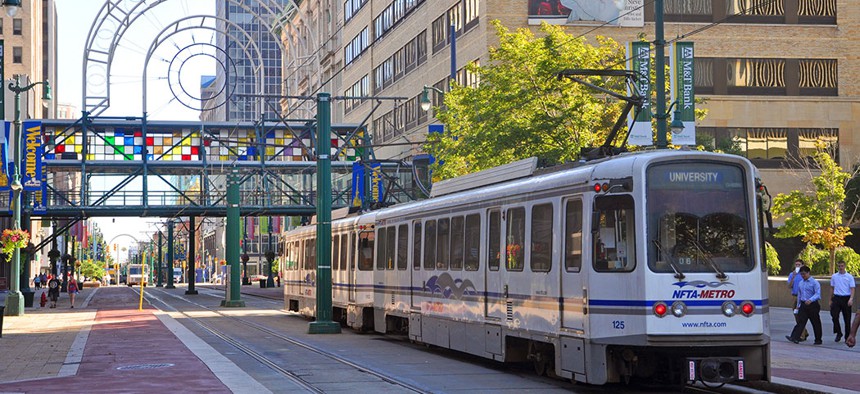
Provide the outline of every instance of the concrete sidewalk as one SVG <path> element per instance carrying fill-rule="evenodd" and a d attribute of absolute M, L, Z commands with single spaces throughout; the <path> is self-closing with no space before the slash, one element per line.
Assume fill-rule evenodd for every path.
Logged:
<path fill-rule="evenodd" d="M 177 382 L 182 382 L 182 391 L 213 392 L 249 391 L 264 392 L 268 390 L 173 319 L 170 314 L 157 311 L 145 303 L 142 311 L 138 310 L 139 295 L 127 287 L 94 288 L 86 288 L 80 293 L 75 309 L 70 309 L 67 295 L 63 293 L 56 309 L 42 308 L 27 308 L 25 316 L 4 317 L 3 336 L 0 340 L 0 392 L 43 392 L 47 385 L 68 392 L 114 392 L 119 391 L 152 392 L 178 389 Z M 850 350 L 841 342 L 834 342 L 829 314 L 822 311 L 823 345 L 814 347 L 811 340 L 796 345 L 783 339 L 794 325 L 794 318 L 789 308 L 770 308 L 772 384 L 765 388 L 792 388 L 792 392 L 814 392 L 839 393 L 860 392 L 860 346 Z M 242 286 L 242 294 L 283 300 L 283 288 L 261 288 L 257 286 Z M 202 285 L 210 289 L 224 289 L 219 285 Z M 185 291 L 183 286 L 176 289 L 176 294 L 181 296 Z"/>
<path fill-rule="evenodd" d="M 214 393 L 235 391 L 236 387 L 253 387 L 255 382 L 246 374 L 207 345 L 200 347 L 200 340 L 168 315 L 151 308 L 145 302 L 143 310 L 138 310 L 139 295 L 127 287 L 83 289 L 79 295 L 83 301 L 72 310 L 69 305 L 66 293 L 62 294 L 57 308 L 27 308 L 24 316 L 5 317 L 3 335 L 0 339 L 0 392 L 43 392 L 47 385 L 68 392 L 145 392 L 172 391 L 180 387 L 185 391 Z M 211 360 L 222 363 L 214 367 Z"/>

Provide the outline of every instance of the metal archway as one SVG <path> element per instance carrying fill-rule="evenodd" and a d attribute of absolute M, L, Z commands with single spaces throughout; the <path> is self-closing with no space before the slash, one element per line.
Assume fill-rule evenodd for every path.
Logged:
<path fill-rule="evenodd" d="M 82 66 L 82 110 L 92 116 L 97 116 L 110 107 L 111 71 L 115 52 L 124 35 L 139 18 L 159 5 L 170 0 L 157 0 L 148 5 L 146 1 L 135 0 L 106 0 L 93 23 L 87 37 Z M 287 54 L 280 36 L 283 26 L 293 26 L 292 20 L 296 15 L 307 26 L 303 15 L 297 12 L 298 6 L 295 0 L 287 0 L 286 5 L 274 0 L 227 0 L 230 4 L 238 6 L 264 25 L 268 33 L 274 37 L 281 52 L 282 69 L 285 69 L 285 59 Z"/>

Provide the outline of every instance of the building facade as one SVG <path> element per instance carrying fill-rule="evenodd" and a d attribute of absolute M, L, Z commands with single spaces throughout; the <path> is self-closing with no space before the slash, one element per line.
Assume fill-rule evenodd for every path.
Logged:
<path fill-rule="evenodd" d="M 5 87 L 19 74 L 22 87 L 34 82 L 48 81 L 54 83 L 57 79 L 57 16 L 54 0 L 24 0 L 14 16 L 8 16 L 4 9 L 0 9 L 0 40 L 2 40 L 2 75 L 3 119 L 12 122 L 15 117 L 14 107 L 15 95 Z M 20 94 L 21 104 L 21 120 L 56 117 L 56 104 L 53 100 L 44 106 L 42 100 L 43 84 Z M 41 270 L 48 269 L 47 252 L 50 248 L 45 248 L 29 262 L 22 261 L 22 272 L 29 272 L 30 279 Z M 49 231 L 43 230 L 41 220 L 28 222 L 21 225 L 30 230 L 32 243 L 39 244 Z M 3 263 L 0 267 L 0 290 L 8 289 L 10 278 L 10 265 Z M 11 218 L 2 218 L 0 222 L 2 228 L 11 228 L 13 224 Z M 4 261 L 8 258 L 4 255 L 0 256 Z"/>
<path fill-rule="evenodd" d="M 860 142 L 855 141 L 860 115 L 860 87 L 856 83 L 860 67 L 857 33 L 860 28 L 860 10 L 845 0 L 665 0 L 665 36 L 668 41 L 692 41 L 695 48 L 695 91 L 708 115 L 696 123 L 699 144 L 717 146 L 733 140 L 742 154 L 754 161 L 773 194 L 808 187 L 809 171 L 797 171 L 809 165 L 808 157 L 818 141 L 831 148 L 843 168 L 849 169 L 859 160 Z M 600 34 L 624 44 L 642 37 L 654 41 L 654 2 L 626 0 L 623 9 L 603 15 L 587 8 L 610 2 L 516 0 L 347 0 L 336 4 L 330 16 L 335 21 L 332 27 L 311 29 L 319 42 L 340 43 L 338 51 L 320 45 L 317 53 L 325 57 L 321 72 L 342 74 L 330 80 L 332 94 L 351 97 L 372 96 L 394 97 L 398 100 L 334 100 L 333 122 L 360 123 L 367 118 L 378 159 L 408 159 L 422 153 L 419 145 L 436 122 L 431 113 L 422 111 L 419 104 L 424 85 L 446 90 L 451 74 L 461 84 L 477 83 L 476 78 L 463 71 L 467 62 L 488 63 L 489 49 L 498 43 L 490 20 L 499 19 L 508 29 L 527 28 L 537 31 L 541 22 L 567 25 L 567 32 L 592 39 Z M 313 9 L 321 2 L 303 2 L 310 14 L 322 15 Z M 285 94 L 295 94 L 319 87 L 310 85 L 290 91 Z M 453 56 L 451 26 L 456 31 Z M 442 97 L 434 93 L 434 106 Z"/>

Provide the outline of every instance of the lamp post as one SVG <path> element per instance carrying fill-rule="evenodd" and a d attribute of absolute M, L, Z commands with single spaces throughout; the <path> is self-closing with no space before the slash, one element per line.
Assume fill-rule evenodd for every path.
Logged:
<path fill-rule="evenodd" d="M 423 88 L 423 92 L 420 101 L 420 106 L 423 111 L 429 111 L 432 105 L 429 95 L 430 89 L 444 96 L 445 92 L 435 87 L 425 85 Z"/>
<path fill-rule="evenodd" d="M 43 84 L 43 101 L 47 103 L 51 100 L 51 88 L 48 82 L 36 82 L 22 87 L 20 83 L 20 75 L 14 75 L 15 82 L 8 85 L 9 90 L 15 94 L 14 140 L 14 177 L 11 186 L 13 193 L 13 229 L 21 229 L 21 193 L 23 189 L 20 170 L 21 158 L 21 125 L 20 94 L 29 90 L 40 84 Z M 24 316 L 23 295 L 20 291 L 21 259 L 21 253 L 19 248 L 15 248 L 12 255 L 11 284 L 10 291 L 6 299 L 5 316 Z M 3 6 L 7 7 L 7 12 L 11 12 L 10 7 L 20 6 L 20 1 L 4 0 Z"/>
<path fill-rule="evenodd" d="M 9 17 L 14 17 L 17 13 L 18 10 L 21 6 L 21 0 L 3 0 L 2 6 L 6 9 L 6 12 Z"/>

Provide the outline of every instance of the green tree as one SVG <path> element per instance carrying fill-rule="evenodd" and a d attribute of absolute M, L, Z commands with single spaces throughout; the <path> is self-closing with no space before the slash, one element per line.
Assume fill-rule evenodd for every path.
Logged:
<path fill-rule="evenodd" d="M 105 276 L 104 262 L 96 261 L 95 263 L 93 260 L 87 259 L 82 263 L 81 268 L 81 273 L 84 277 L 91 278 L 100 279 Z"/>
<path fill-rule="evenodd" d="M 845 191 L 850 175 L 844 171 L 823 148 L 819 147 L 813 158 L 821 173 L 811 179 L 815 190 L 808 192 L 796 190 L 788 194 L 779 194 L 774 198 L 772 212 L 777 218 L 785 217 L 785 223 L 774 236 L 781 238 L 787 238 L 801 236 L 804 242 L 819 246 L 830 253 L 830 263 L 828 273 L 833 273 L 835 268 L 836 249 L 844 245 L 845 238 L 852 233 L 849 228 L 843 224 L 843 206 L 846 195 Z"/>
<path fill-rule="evenodd" d="M 765 243 L 766 251 L 766 262 L 768 269 L 769 275 L 778 275 L 781 268 L 778 254 L 775 248 L 768 242 Z"/>
<path fill-rule="evenodd" d="M 445 179 L 482 170 L 521 159 L 536 156 L 548 163 L 558 163 L 577 159 L 581 148 L 600 144 L 620 114 L 623 103 L 612 97 L 600 94 L 593 89 L 565 78 L 557 78 L 558 72 L 567 69 L 623 69 L 624 48 L 610 38 L 596 37 L 597 46 L 588 44 L 585 39 L 565 33 L 562 27 L 544 24 L 540 27 L 541 37 L 536 37 L 529 29 L 508 30 L 498 21 L 491 21 L 499 40 L 499 46 L 490 49 L 490 64 L 479 66 L 473 63 L 467 66 L 468 71 L 478 75 L 480 82 L 477 86 L 460 86 L 455 83 L 444 98 L 445 107 L 437 109 L 436 116 L 446 127 L 445 133 L 430 133 L 425 150 L 437 158 L 433 169 L 436 180 Z M 587 77 L 588 82 L 622 93 L 624 86 L 620 78 Z"/>

